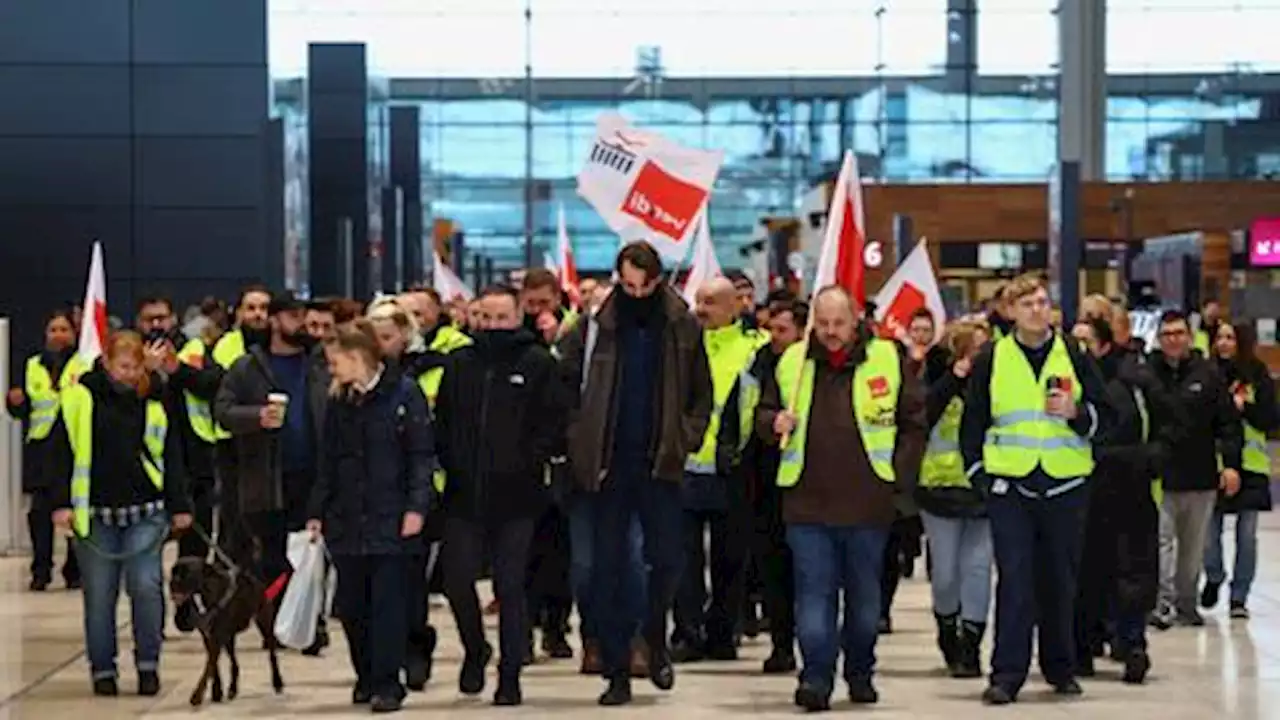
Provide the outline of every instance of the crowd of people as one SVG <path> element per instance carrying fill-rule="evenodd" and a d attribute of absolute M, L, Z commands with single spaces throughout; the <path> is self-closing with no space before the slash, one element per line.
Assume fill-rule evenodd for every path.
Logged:
<path fill-rule="evenodd" d="M 1102 297 L 1088 297 L 1073 325 L 1062 327 L 1042 279 L 1028 274 L 1011 281 L 983 311 L 944 323 L 923 309 L 893 338 L 841 287 L 820 288 L 807 303 L 781 290 L 760 305 L 746 276 L 717 277 L 698 287 L 692 309 L 667 281 L 659 254 L 644 242 L 621 249 L 612 281 L 586 280 L 568 293 L 546 269 L 529 269 L 519 286 L 488 286 L 472 301 L 444 301 L 432 288 L 417 288 L 365 304 L 350 299 L 304 300 L 259 286 L 245 287 L 231 309 L 211 298 L 179 319 L 170 299 L 158 295 L 138 302 L 134 327 L 112 331 L 95 363 L 76 353 L 77 313 L 55 311 L 7 406 L 26 426 L 23 489 L 31 496 L 32 591 L 45 591 L 53 578 L 55 529 L 70 535 L 62 573 L 68 588 L 83 588 L 86 644 L 94 694 L 117 695 L 116 607 L 121 576 L 130 599 L 139 694 L 156 695 L 166 615 L 161 548 L 175 534 L 181 557 L 250 558 L 274 602 L 290 578 L 287 536 L 304 530 L 323 540 L 338 579 L 334 614 L 342 623 L 355 675 L 353 702 L 389 713 L 430 682 L 437 635 L 428 614 L 430 593 L 445 595 L 465 651 L 458 690 L 480 695 L 496 652 L 482 629 L 485 611 L 498 613 L 496 706 L 522 703 L 521 672 L 539 654 L 580 660 L 582 673 L 605 678 L 601 706 L 627 705 L 637 676 L 669 692 L 679 663 L 736 661 L 742 636 L 768 632 L 773 644 L 761 672 L 800 675 L 793 701 L 807 711 L 830 709 L 839 655 L 850 701 L 875 704 L 876 643 L 891 631 L 895 590 L 925 553 L 941 660 L 955 678 L 983 678 L 982 644 L 994 617 L 994 643 L 983 702 L 1014 703 L 1028 678 L 1036 635 L 1043 678 L 1061 696 L 1078 696 L 1098 657 L 1120 661 L 1125 683 L 1143 683 L 1151 668 L 1145 628 L 1201 625 L 1229 578 L 1230 616 L 1243 619 L 1257 561 L 1257 512 L 1270 510 L 1268 435 L 1278 427 L 1275 386 L 1255 353 L 1252 325 L 1227 323 L 1211 302 L 1197 324 L 1177 309 L 1162 315 L 1155 351 L 1130 337 L 1124 309 Z M 203 609 L 188 597 L 172 609 L 175 629 L 191 633 Z M 1228 573 L 1220 541 L 1226 515 L 1235 516 L 1236 556 Z M 476 581 L 491 577 L 495 601 L 482 608 Z M 323 620 L 307 655 L 321 654 L 330 641 Z"/>

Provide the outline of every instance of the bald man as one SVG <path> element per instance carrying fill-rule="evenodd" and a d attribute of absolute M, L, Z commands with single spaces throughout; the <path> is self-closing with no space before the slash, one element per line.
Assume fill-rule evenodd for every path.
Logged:
<path fill-rule="evenodd" d="M 674 605 L 675 630 L 672 657 L 675 662 L 691 662 L 703 659 L 732 660 L 737 658 L 735 631 L 742 600 L 742 574 L 750 541 L 751 516 L 742 484 L 727 481 L 731 452 L 721 453 L 717 441 L 723 407 L 740 373 L 748 367 L 757 349 L 768 342 L 767 335 L 743 328 L 739 319 L 736 290 L 730 280 L 717 276 L 697 289 L 695 314 L 703 330 L 703 341 L 712 374 L 714 411 L 700 447 L 687 457 L 683 489 L 685 569 Z M 711 536 L 710 559 L 711 591 L 709 596 L 706 578 L 708 556 L 703 539 L 708 529 Z"/>
<path fill-rule="evenodd" d="M 914 373 L 909 372 L 896 343 L 875 338 L 843 289 L 830 286 L 817 294 L 812 339 L 786 349 L 771 379 L 766 380 L 756 418 L 756 431 L 768 442 L 784 438 L 776 483 L 784 490 L 782 515 L 794 561 L 796 628 L 804 665 L 793 702 L 806 711 L 829 710 L 838 655 L 844 654 L 843 674 L 851 701 L 859 705 L 879 702 L 873 682 L 884 551 L 895 516 L 894 493 L 911 491 L 919 470 L 927 433 L 923 387 Z M 844 594 L 842 623 L 837 619 L 839 593 Z"/>

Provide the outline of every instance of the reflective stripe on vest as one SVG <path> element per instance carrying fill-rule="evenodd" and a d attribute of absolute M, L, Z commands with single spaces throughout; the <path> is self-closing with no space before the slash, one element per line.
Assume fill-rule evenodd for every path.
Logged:
<path fill-rule="evenodd" d="M 79 537 L 87 537 L 90 530 L 90 510 L 93 444 L 93 396 L 87 388 L 76 384 L 63 395 L 62 412 L 73 457 L 73 469 L 70 493 L 74 530 Z M 146 403 L 146 423 L 140 460 L 145 473 L 156 488 L 162 490 L 164 486 L 164 451 L 168 427 L 168 420 L 162 402 L 149 399 Z"/>
<path fill-rule="evenodd" d="M 212 354 L 213 361 L 225 370 L 229 370 L 234 363 L 247 352 L 242 331 L 235 329 L 223 335 L 215 345 Z M 218 441 L 232 438 L 231 433 L 215 423 L 214 427 L 215 437 Z"/>
<path fill-rule="evenodd" d="M 740 372 L 738 378 L 738 414 L 739 422 L 738 451 L 745 449 L 754 430 L 754 417 L 761 395 L 760 381 L 752 374 L 750 365 Z"/>
<path fill-rule="evenodd" d="M 987 431 L 983 451 L 983 468 L 989 475 L 1012 478 L 1024 478 L 1040 466 L 1049 477 L 1065 481 L 1087 476 L 1092 473 L 1094 465 L 1090 443 L 1073 431 L 1065 420 L 1046 414 L 1045 408 L 1050 378 L 1058 378 L 1063 385 L 1069 385 L 1073 402 L 1080 403 L 1082 390 L 1063 339 L 1056 334 L 1038 379 L 1035 375 L 1032 366 L 1012 336 L 997 342 L 994 349 L 990 391 L 992 425 Z"/>
<path fill-rule="evenodd" d="M 690 473 L 712 475 L 716 473 L 716 452 L 720 422 L 724 407 L 739 375 L 750 362 L 757 348 L 757 333 L 746 331 L 736 322 L 728 326 L 712 330 L 704 330 L 702 340 L 705 348 L 712 377 L 714 408 L 701 444 L 697 451 L 688 455 L 685 464 L 685 471 Z"/>
<path fill-rule="evenodd" d="M 866 360 L 856 368 L 851 384 L 851 397 L 854 417 L 864 449 L 875 474 L 886 482 L 895 482 L 893 455 L 896 443 L 896 411 L 902 379 L 900 359 L 896 345 L 889 341 L 874 339 L 868 343 Z M 814 384 L 815 362 L 805 356 L 808 343 L 796 343 L 784 353 L 775 372 L 783 407 L 791 407 L 797 419 L 797 425 L 782 453 L 776 483 L 780 487 L 793 487 L 799 483 L 803 473 L 806 442 Z M 798 378 L 801 384 L 799 394 L 793 398 Z"/>
<path fill-rule="evenodd" d="M 77 383 L 86 365 L 78 354 L 72 354 L 67 361 L 56 384 L 37 354 L 27 360 L 25 372 L 25 393 L 31 408 L 26 436 L 26 442 L 36 442 L 46 439 L 50 434 L 59 416 L 61 393 L 71 386 Z"/>
<path fill-rule="evenodd" d="M 184 402 L 189 425 L 196 436 L 205 443 L 213 443 L 217 441 L 218 435 L 212 415 L 210 404 L 189 392 L 183 392 Z M 206 351 L 206 346 L 202 339 L 197 338 L 189 341 L 185 344 L 178 354 L 179 361 L 194 368 L 199 369 L 203 368 Z"/>
<path fill-rule="evenodd" d="M 920 486 L 927 488 L 960 487 L 972 487 L 966 474 L 959 445 L 960 428 L 964 405 L 961 397 L 955 397 L 950 401 L 930 435 L 921 469 Z"/>
<path fill-rule="evenodd" d="M 445 355 L 472 344 L 472 339 L 450 325 L 444 325 L 439 328 L 427 351 Z M 436 367 L 427 370 L 418 377 L 418 384 L 426 399 L 430 410 L 434 411 L 444 373 L 444 367 Z M 437 492 L 443 492 L 446 484 L 446 475 L 442 469 L 437 468 L 433 473 L 432 482 Z"/>

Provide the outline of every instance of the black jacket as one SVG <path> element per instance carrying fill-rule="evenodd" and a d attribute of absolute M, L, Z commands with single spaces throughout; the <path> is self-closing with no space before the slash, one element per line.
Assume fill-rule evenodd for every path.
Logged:
<path fill-rule="evenodd" d="M 1235 362 L 1219 361 L 1218 365 L 1229 393 L 1238 383 L 1252 387 L 1253 402 L 1246 402 L 1240 413 L 1242 419 L 1255 429 L 1268 434 L 1273 434 L 1280 425 L 1280 412 L 1276 400 L 1276 386 L 1266 366 L 1260 362 L 1250 363 L 1243 368 Z M 1236 495 L 1229 497 L 1219 494 L 1218 509 L 1227 513 L 1237 513 L 1241 511 L 1268 511 L 1272 509 L 1272 499 L 1270 491 L 1270 477 L 1241 469 L 1241 489 Z"/>
<path fill-rule="evenodd" d="M 1183 409 L 1188 426 L 1183 439 L 1166 458 L 1161 471 L 1165 492 L 1206 491 L 1217 489 L 1219 484 L 1218 456 L 1220 452 L 1225 468 L 1240 469 L 1243 436 L 1240 419 L 1227 390 L 1227 386 L 1215 365 L 1195 354 L 1180 363 L 1171 363 L 1160 351 L 1152 353 L 1149 365 L 1163 388 Z M 1161 432 L 1170 419 L 1157 416 L 1155 420 L 1156 432 Z"/>
<path fill-rule="evenodd" d="M 1101 504 L 1122 514 L 1155 510 L 1151 498 L 1151 481 L 1158 477 L 1174 450 L 1185 442 L 1190 424 L 1185 409 L 1161 383 L 1145 357 L 1117 349 L 1098 363 L 1107 382 L 1107 390 L 1116 418 L 1106 442 L 1095 448 L 1096 471 L 1093 493 L 1095 506 Z M 1143 409 L 1147 423 L 1144 436 Z"/>
<path fill-rule="evenodd" d="M 23 403 L 16 404 L 6 403 L 9 414 L 22 423 L 24 442 L 22 454 L 22 493 L 32 493 L 49 489 L 70 475 L 72 468 L 72 461 L 65 437 L 65 428 L 60 412 L 56 418 L 49 435 L 42 440 L 26 441 L 26 434 L 32 409 L 30 396 L 26 396 L 27 379 L 20 376 L 14 386 L 24 391 Z M 42 351 L 36 355 L 55 383 L 59 382 L 67 364 L 76 352 L 73 347 L 61 352 Z M 22 365 L 24 376 L 26 363 Z"/>
<path fill-rule="evenodd" d="M 924 380 L 927 389 L 926 404 L 926 419 L 930 433 L 939 422 L 946 409 L 953 399 L 965 396 L 969 380 L 957 377 L 952 370 L 948 354 L 937 354 L 931 352 L 924 363 Z M 935 516 L 953 518 L 974 518 L 986 516 L 985 500 L 980 492 L 972 487 L 925 487 L 917 485 L 913 495 L 918 508 Z"/>
<path fill-rule="evenodd" d="M 741 383 L 740 378 L 734 384 L 722 410 L 717 439 L 717 473 L 723 477 L 729 477 L 736 472 L 749 485 L 751 497 L 760 498 L 776 487 L 775 481 L 780 458 L 780 450 L 776 444 L 766 444 L 752 431 L 740 451 L 741 437 L 739 410 Z M 755 354 L 747 371 L 762 388 L 774 374 L 781 355 L 775 352 L 771 345 L 764 345 Z M 752 417 L 748 427 L 755 429 L 755 421 Z"/>
<path fill-rule="evenodd" d="M 255 345 L 234 363 L 226 375 L 216 397 L 214 412 L 215 419 L 232 434 L 237 465 L 236 494 L 241 511 L 246 513 L 281 510 L 285 508 L 285 490 L 283 486 L 281 449 L 277 431 L 263 429 L 260 424 L 260 410 L 267 402 L 267 396 L 279 388 L 273 376 L 267 351 Z M 312 447 L 319 448 L 328 396 L 329 374 L 322 361 L 315 355 L 308 357 L 307 370 L 310 419 L 308 426 L 314 433 Z"/>
<path fill-rule="evenodd" d="M 189 474 L 193 481 L 213 479 L 215 464 L 214 451 L 215 445 L 204 441 L 191 430 L 184 393 L 189 393 L 194 397 L 209 404 L 211 413 L 220 386 L 225 375 L 224 371 L 212 358 L 212 345 L 206 343 L 206 351 L 199 367 L 180 362 L 174 373 L 166 376 L 166 381 L 175 392 L 171 393 L 173 409 L 171 413 L 181 423 L 185 459 Z"/>
<path fill-rule="evenodd" d="M 407 541 L 400 536 L 402 518 L 407 511 L 427 515 L 432 490 L 431 478 L 435 465 L 435 446 L 425 398 L 411 379 L 386 369 L 374 388 L 366 394 L 347 392 L 331 400 L 326 410 L 318 471 L 309 506 L 309 517 L 322 519 L 327 549 L 335 555 L 382 555 L 403 553 L 407 542 L 420 542 L 416 537 Z"/>
<path fill-rule="evenodd" d="M 987 432 L 992 422 L 990 389 L 994 360 L 995 342 L 984 347 L 974 360 L 967 389 L 960 435 L 960 445 L 966 471 L 972 474 L 974 487 L 985 493 L 991 479 L 982 467 L 983 449 Z M 1113 424 L 1113 415 L 1103 380 L 1095 363 L 1080 351 L 1075 343 L 1058 334 L 1052 342 L 1064 342 L 1075 373 L 1081 384 L 1082 398 L 1078 414 L 1069 424 L 1073 431 L 1096 445 L 1104 441 Z M 1055 483 L 1038 467 L 1026 478 L 1018 479 L 1034 492 L 1043 492 Z M 1025 353 L 1038 375 L 1050 349 L 1047 344 L 1035 349 L 1029 349 L 1019 343 L 1017 347 Z"/>
<path fill-rule="evenodd" d="M 565 405 L 556 362 L 533 335 L 522 329 L 499 339 L 487 333 L 477 333 L 475 344 L 450 352 L 435 409 L 436 440 L 439 462 L 448 475 L 442 503 L 446 512 L 453 516 L 499 520 L 538 516 L 547 504 L 544 469 L 548 460 L 563 453 Z"/>
<path fill-rule="evenodd" d="M 117 387 L 99 363 L 94 369 L 81 377 L 80 382 L 93 396 L 92 441 L 92 464 L 90 480 L 90 505 L 94 508 L 128 508 L 162 500 L 169 514 L 191 513 L 187 478 L 183 461 L 181 434 L 174 424 L 174 418 L 169 416 L 163 455 L 164 485 L 162 491 L 153 485 L 143 468 L 142 457 L 145 452 L 146 406 L 149 401 L 158 400 L 167 407 L 165 385 L 158 374 L 151 375 L 150 391 L 145 398 L 130 389 Z M 55 486 L 54 507 L 70 507 L 70 472 Z M 70 458 L 71 452 L 66 432 L 55 436 L 58 442 L 67 443 L 65 451 Z"/>

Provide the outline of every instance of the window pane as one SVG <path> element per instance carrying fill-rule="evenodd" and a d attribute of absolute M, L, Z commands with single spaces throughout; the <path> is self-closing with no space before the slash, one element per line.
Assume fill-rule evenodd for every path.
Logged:
<path fill-rule="evenodd" d="M 1210 0 L 1187 2 L 1138 3 L 1131 0 L 1123 4 L 1111 3 L 1107 18 L 1107 61 L 1109 73 L 1160 73 L 1241 71 L 1264 72 L 1280 69 L 1280 45 L 1275 39 L 1274 29 L 1280 28 L 1280 4 L 1272 0 L 1253 0 L 1216 5 Z"/>
<path fill-rule="evenodd" d="M 1057 0 L 983 0 L 978 4 L 977 19 L 977 59 L 979 72 L 983 74 L 1047 74 L 1058 64 L 1058 21 L 1053 12 Z"/>

